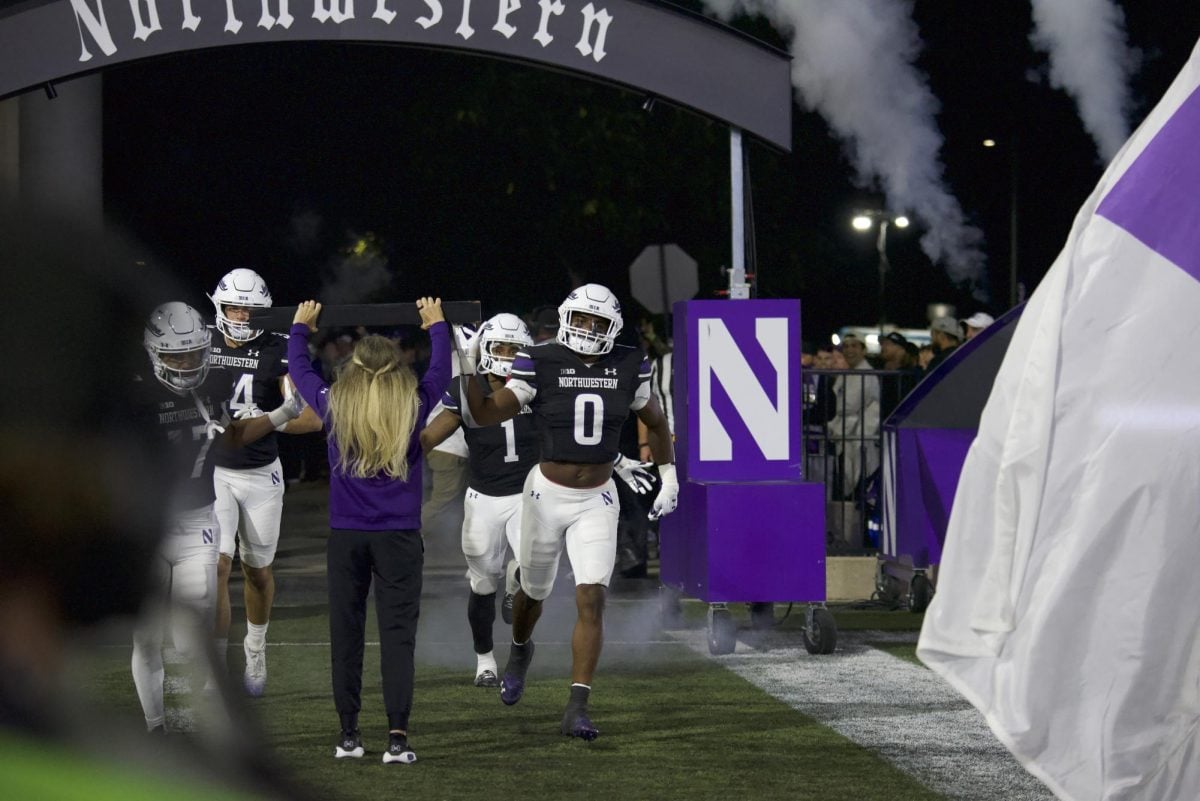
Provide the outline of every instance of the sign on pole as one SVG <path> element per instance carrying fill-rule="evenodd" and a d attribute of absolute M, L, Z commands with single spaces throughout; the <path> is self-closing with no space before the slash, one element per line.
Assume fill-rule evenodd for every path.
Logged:
<path fill-rule="evenodd" d="M 629 269 L 631 293 L 636 300 L 649 311 L 656 314 L 666 313 L 676 302 L 691 300 L 699 290 L 697 262 L 677 245 L 672 243 L 647 246 L 631 264 Z"/>

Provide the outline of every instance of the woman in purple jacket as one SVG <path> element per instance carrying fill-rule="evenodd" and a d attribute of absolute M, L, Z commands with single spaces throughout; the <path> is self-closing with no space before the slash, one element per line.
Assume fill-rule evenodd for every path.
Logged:
<path fill-rule="evenodd" d="M 389 745 L 382 762 L 408 764 L 417 758 L 406 738 L 413 694 L 415 640 L 422 584 L 423 546 L 420 530 L 422 454 L 418 436 L 424 421 L 451 379 L 449 334 L 439 299 L 425 297 L 416 301 L 423 327 L 431 333 L 432 351 L 430 366 L 419 384 L 413 370 L 401 363 L 395 342 L 375 334 L 359 340 L 332 387 L 314 370 L 308 355 L 308 340 L 315 327 L 322 305 L 310 300 L 298 306 L 288 343 L 289 375 L 303 398 L 326 423 L 330 469 L 330 535 L 327 547 L 327 576 L 329 593 L 333 694 L 341 725 L 335 758 L 362 758 L 364 751 L 358 729 L 367 595 L 373 575 L 381 644 L 381 668 L 385 705 L 389 723 Z"/>

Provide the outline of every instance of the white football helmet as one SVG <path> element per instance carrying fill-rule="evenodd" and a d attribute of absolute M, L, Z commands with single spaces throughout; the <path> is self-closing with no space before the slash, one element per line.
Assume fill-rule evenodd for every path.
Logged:
<path fill-rule="evenodd" d="M 515 315 L 501 312 L 485 322 L 480 331 L 480 370 L 505 378 L 510 374 L 513 358 L 499 355 L 493 352 L 493 347 L 497 344 L 515 344 L 520 348 L 530 346 L 534 343 L 525 323 Z"/>
<path fill-rule="evenodd" d="M 610 352 L 623 326 L 620 303 L 608 288 L 598 284 L 586 284 L 571 292 L 558 308 L 560 325 L 557 335 L 557 341 L 573 351 L 582 355 L 600 355 Z M 573 324 L 572 317 L 577 311 L 600 317 L 608 321 L 607 330 L 594 330 Z"/>
<path fill-rule="evenodd" d="M 272 306 L 272 298 L 266 283 L 255 271 L 244 268 L 237 268 L 226 274 L 219 282 L 213 294 L 209 296 L 214 306 L 217 328 L 228 338 L 237 342 L 248 342 L 263 334 L 263 329 L 251 329 L 247 323 L 230 320 L 225 314 L 224 307 L 228 305 L 258 308 L 268 308 Z"/>
<path fill-rule="evenodd" d="M 152 312 L 145 325 L 144 342 L 155 376 L 163 385 L 177 394 L 183 395 L 202 384 L 208 374 L 211 334 L 200 314 L 186 303 L 175 301 L 161 305 Z"/>

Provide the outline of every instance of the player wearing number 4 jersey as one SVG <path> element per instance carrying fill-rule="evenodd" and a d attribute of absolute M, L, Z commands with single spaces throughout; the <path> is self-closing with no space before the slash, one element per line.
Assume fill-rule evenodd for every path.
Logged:
<path fill-rule="evenodd" d="M 499 687 L 498 668 L 492 651 L 497 589 L 505 577 L 506 546 L 519 553 L 523 485 L 531 468 L 538 463 L 539 439 L 528 406 L 513 418 L 494 426 L 474 428 L 464 425 L 465 381 L 477 382 L 486 396 L 503 388 L 518 350 L 533 345 L 526 325 L 513 314 L 499 314 L 485 322 L 477 335 L 480 342 L 480 374 L 460 377 L 442 399 L 443 411 L 420 433 L 421 443 L 427 453 L 463 426 L 469 453 L 469 482 L 465 497 L 462 543 L 471 589 L 468 605 L 468 618 L 477 659 L 475 686 Z"/>
<path fill-rule="evenodd" d="M 274 593 L 272 566 L 279 539 L 284 489 L 277 439 L 274 433 L 242 449 L 218 453 L 214 478 L 217 497 L 215 508 L 221 530 L 216 623 L 217 653 L 224 659 L 231 621 L 229 578 L 236 549 L 243 574 L 247 633 L 242 646 L 246 661 L 243 681 L 246 692 L 256 697 L 264 693 L 266 681 L 266 636 Z M 249 327 L 250 309 L 271 307 L 272 297 L 264 280 L 253 270 L 238 268 L 224 275 L 211 296 L 216 316 L 211 356 L 212 364 L 229 372 L 232 388 L 228 410 L 237 418 L 253 418 L 281 403 L 294 392 L 287 377 L 287 336 Z M 295 435 L 320 429 L 321 422 L 310 408 L 279 430 Z"/>
<path fill-rule="evenodd" d="M 650 369 L 640 350 L 614 344 L 622 326 L 621 307 L 608 288 L 590 283 L 571 292 L 559 308 L 558 340 L 529 347 L 516 355 L 507 386 L 486 396 L 478 382 L 468 381 L 469 425 L 492 426 L 517 416 L 525 406 L 531 407 L 541 442 L 541 463 L 529 472 L 524 485 L 520 548 L 521 588 L 514 598 L 512 646 L 501 684 L 501 701 L 512 706 L 520 700 L 534 647 L 532 633 L 554 582 L 564 546 L 575 576 L 577 619 L 572 638 L 573 669 L 570 696 L 561 724 L 561 733 L 591 741 L 600 734 L 587 713 L 591 682 L 601 649 L 606 588 L 613 572 L 619 507 L 612 477 L 621 427 L 631 410 L 645 423 L 663 484 L 650 513 L 654 519 L 675 509 L 679 490 L 675 476 L 673 447 L 662 411 L 649 394 Z M 466 373 L 479 354 L 473 346 L 463 368 Z"/>

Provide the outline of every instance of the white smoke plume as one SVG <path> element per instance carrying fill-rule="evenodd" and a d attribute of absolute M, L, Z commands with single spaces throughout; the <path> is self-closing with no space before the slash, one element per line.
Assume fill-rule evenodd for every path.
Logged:
<path fill-rule="evenodd" d="M 972 286 L 981 297 L 986 293 L 981 231 L 968 224 L 962 209 L 945 184 L 939 152 L 944 141 L 934 121 L 939 105 L 923 75 L 913 66 L 922 44 L 908 0 L 704 0 L 708 8 L 726 21 L 739 12 L 762 15 L 789 39 L 793 57 L 792 80 L 805 106 L 821 115 L 846 147 L 862 183 L 881 187 L 892 211 L 910 213 L 922 221 L 928 230 L 921 239 L 922 250 L 935 262 L 941 264 L 955 283 Z"/>
<path fill-rule="evenodd" d="M 329 263 L 325 282 L 319 294 L 321 302 L 327 304 L 351 304 L 371 301 L 376 294 L 389 287 L 394 275 L 383 248 L 373 234 L 368 233 L 364 237 L 351 233 L 349 237 L 351 244 L 344 248 L 343 253 Z"/>
<path fill-rule="evenodd" d="M 1051 85 L 1065 91 L 1075 99 L 1085 128 L 1094 140 L 1101 158 L 1106 162 L 1114 156 L 1129 136 L 1128 114 L 1130 105 L 1129 76 L 1138 64 L 1139 54 L 1127 45 L 1123 11 L 1111 0 L 1032 0 L 1034 30 L 1030 37 L 1031 44 L 1049 55 Z"/>

